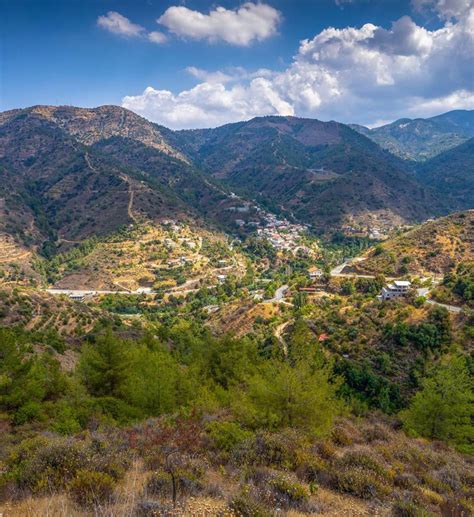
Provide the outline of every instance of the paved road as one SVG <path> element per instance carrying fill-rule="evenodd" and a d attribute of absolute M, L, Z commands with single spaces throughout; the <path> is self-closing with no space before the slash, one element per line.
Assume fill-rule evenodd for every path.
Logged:
<path fill-rule="evenodd" d="M 270 299 L 266 300 L 264 300 L 264 303 L 267 303 L 280 302 L 283 300 L 285 293 L 288 289 L 289 286 L 285 284 L 277 289 L 276 289 L 274 297 Z"/>
<path fill-rule="evenodd" d="M 122 290 L 118 291 L 108 290 L 97 290 L 93 289 L 87 290 L 61 289 L 53 288 L 45 289 L 45 291 L 49 293 L 58 295 L 63 294 L 70 296 L 79 296 L 92 295 L 111 294 L 132 295 L 147 294 L 155 294 L 154 292 L 132 291 L 128 291 Z"/>
<path fill-rule="evenodd" d="M 345 261 L 341 264 L 333 268 L 330 272 L 330 276 L 334 276 L 351 277 L 349 276 L 364 278 L 374 278 L 374 275 L 362 275 L 354 273 L 344 273 L 342 272 L 346 266 L 349 266 L 362 261 L 366 260 L 366 257 L 355 257 Z"/>
<path fill-rule="evenodd" d="M 462 310 L 462 308 L 456 306 L 445 304 L 440 303 L 434 300 L 428 298 L 428 296 L 430 292 L 430 288 L 424 287 L 426 288 L 421 288 L 417 289 L 417 292 L 418 296 L 422 296 L 426 298 L 426 302 L 429 304 L 433 305 L 437 305 L 446 308 L 449 312 L 456 313 L 460 313 Z"/>

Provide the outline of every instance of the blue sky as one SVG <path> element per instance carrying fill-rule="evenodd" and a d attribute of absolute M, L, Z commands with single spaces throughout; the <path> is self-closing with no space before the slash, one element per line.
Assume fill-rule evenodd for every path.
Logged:
<path fill-rule="evenodd" d="M 474 107 L 472 64 L 474 13 L 472 0 L 270 0 L 250 3 L 227 0 L 216 1 L 102 0 L 0 0 L 2 32 L 0 52 L 0 109 L 4 110 L 36 104 L 65 104 L 90 107 L 105 104 L 121 104 L 151 119 L 171 127 L 205 127 L 266 114 L 296 115 L 373 125 L 402 116 L 427 116 L 450 109 Z"/>

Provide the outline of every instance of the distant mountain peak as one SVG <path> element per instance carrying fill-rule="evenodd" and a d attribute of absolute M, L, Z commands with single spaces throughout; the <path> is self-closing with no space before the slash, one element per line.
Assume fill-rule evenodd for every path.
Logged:
<path fill-rule="evenodd" d="M 401 118 L 391 123 L 371 129 L 355 125 L 350 125 L 353 129 L 370 138 L 383 148 L 404 159 L 423 161 L 431 158 L 436 155 L 459 145 L 474 136 L 474 110 L 454 110 L 449 112 L 428 118 Z"/>

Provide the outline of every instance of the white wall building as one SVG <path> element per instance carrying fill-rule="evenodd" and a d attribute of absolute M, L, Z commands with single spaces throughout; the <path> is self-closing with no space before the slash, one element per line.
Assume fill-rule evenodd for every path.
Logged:
<path fill-rule="evenodd" d="M 388 285 L 382 289 L 382 293 L 378 298 L 384 301 L 406 296 L 409 291 L 411 287 L 411 282 L 407 281 L 395 280 L 394 282 Z"/>

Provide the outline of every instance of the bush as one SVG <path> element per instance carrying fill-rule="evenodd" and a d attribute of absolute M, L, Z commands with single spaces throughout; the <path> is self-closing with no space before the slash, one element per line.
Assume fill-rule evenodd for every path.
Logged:
<path fill-rule="evenodd" d="M 278 503 L 287 507 L 298 508 L 304 503 L 308 502 L 309 497 L 309 493 L 306 487 L 290 478 L 288 475 L 279 475 L 270 480 L 270 484 L 276 497 Z"/>
<path fill-rule="evenodd" d="M 172 494 L 172 479 L 170 474 L 163 471 L 154 472 L 150 477 L 146 486 L 146 490 L 147 494 L 156 496 L 161 497 L 170 497 Z"/>
<path fill-rule="evenodd" d="M 196 495 L 203 491 L 204 487 L 202 482 L 196 473 L 186 470 L 181 470 L 174 473 L 175 484 L 177 496 L 191 496 Z M 148 481 L 146 489 L 148 494 L 160 497 L 172 497 L 173 493 L 173 477 L 171 474 L 164 471 L 159 471 L 152 474 Z"/>
<path fill-rule="evenodd" d="M 437 471 L 435 475 L 438 480 L 445 485 L 447 485 L 451 490 L 455 491 L 459 491 L 462 487 L 462 483 L 461 478 L 458 471 L 450 465 L 446 465 L 446 466 Z"/>
<path fill-rule="evenodd" d="M 381 498 L 388 495 L 390 491 L 389 487 L 383 483 L 383 481 L 378 475 L 373 472 L 367 471 L 360 467 L 353 468 L 345 468 L 332 473 L 329 483 L 331 487 L 341 492 L 351 494 L 362 499 L 366 499 Z"/>
<path fill-rule="evenodd" d="M 111 476 L 105 473 L 92 471 L 82 469 L 77 471 L 76 475 L 69 483 L 67 487 L 68 493 L 72 500 L 81 507 L 90 508 L 112 500 L 115 486 L 115 481 Z"/>
<path fill-rule="evenodd" d="M 298 466 L 300 462 L 300 458 L 307 444 L 295 430 L 288 430 L 277 433 L 272 433 L 262 432 L 238 446 L 233 450 L 233 463 L 239 465 L 245 464 L 250 465 L 258 465 L 271 466 L 278 468 L 292 469 Z"/>
<path fill-rule="evenodd" d="M 79 469 L 87 463 L 87 455 L 85 449 L 69 440 L 56 440 L 49 442 L 41 437 L 21 443 L 12 453 L 7 463 L 9 469 L 12 473 L 17 486 L 21 489 L 25 489 L 34 493 L 39 492 L 63 489 Z"/>
<path fill-rule="evenodd" d="M 352 445 L 353 441 L 353 437 L 347 432 L 347 430 L 340 426 L 338 426 L 333 429 L 331 436 L 332 439 L 335 444 L 341 446 L 345 446 Z"/>
<path fill-rule="evenodd" d="M 243 492 L 235 497 L 230 501 L 229 507 L 237 516 L 242 517 L 273 517 L 274 513 L 267 508 L 259 502 L 252 498 L 249 494 Z"/>
<path fill-rule="evenodd" d="M 429 514 L 419 506 L 413 502 L 409 501 L 399 501 L 394 504 L 392 508 L 392 512 L 394 517 L 427 517 Z"/>
<path fill-rule="evenodd" d="M 403 473 L 398 475 L 394 477 L 394 485 L 400 488 L 408 490 L 414 490 L 418 483 L 418 479 L 413 474 L 407 473 Z"/>
<path fill-rule="evenodd" d="M 40 436 L 33 439 L 27 439 L 12 449 L 6 461 L 6 471 L 8 476 L 20 490 L 36 493 L 56 491 L 64 489 L 80 470 L 85 469 L 92 472 L 101 472 L 113 479 L 118 479 L 122 477 L 128 464 L 128 455 L 117 450 L 111 445 L 113 438 L 103 441 L 96 439 L 86 439 L 76 440 L 71 438 L 57 437 L 44 437 Z"/>
<path fill-rule="evenodd" d="M 299 467 L 298 472 L 298 476 L 303 479 L 308 483 L 321 482 L 321 478 L 327 472 L 328 466 L 325 460 L 318 458 L 312 458 L 305 462 Z"/>
<path fill-rule="evenodd" d="M 232 451 L 236 446 L 249 439 L 253 436 L 252 432 L 245 430 L 236 422 L 225 422 L 213 421 L 208 426 L 208 432 L 212 442 L 215 447 L 228 453 Z"/>
<path fill-rule="evenodd" d="M 338 462 L 338 464 L 344 467 L 351 467 L 360 468 L 367 471 L 371 471 L 378 475 L 387 480 L 391 479 L 390 473 L 371 455 L 367 453 L 361 451 L 347 452 Z"/>

